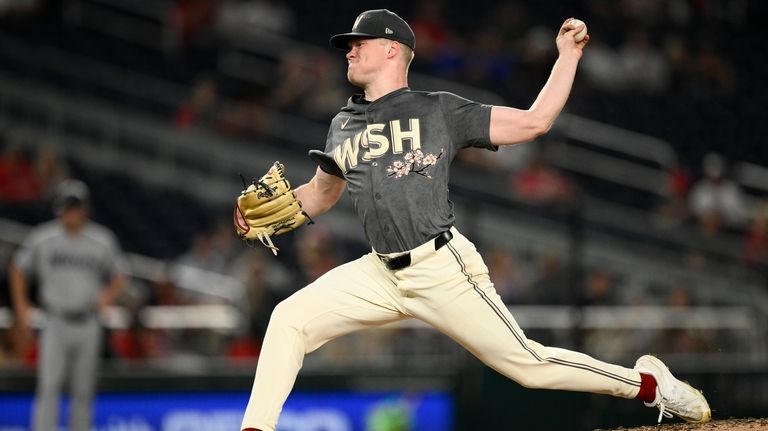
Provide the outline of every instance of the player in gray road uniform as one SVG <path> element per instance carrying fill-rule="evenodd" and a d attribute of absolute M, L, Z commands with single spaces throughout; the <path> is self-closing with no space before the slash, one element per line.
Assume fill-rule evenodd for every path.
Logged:
<path fill-rule="evenodd" d="M 602 362 L 582 353 L 541 345 L 527 338 L 494 289 L 485 264 L 472 243 L 453 226 L 454 216 L 448 193 L 449 166 L 458 151 L 471 146 L 496 150 L 498 146 L 527 142 L 549 130 L 568 98 L 581 54 L 590 36 L 578 42 L 573 37 L 585 27 L 566 19 L 555 40 L 560 54 L 544 87 L 529 110 L 479 104 L 446 92 L 419 92 L 408 89 L 407 74 L 416 40 L 408 24 L 389 10 L 374 10 L 361 13 L 349 33 L 333 36 L 330 44 L 348 51 L 348 80 L 365 91 L 353 97 L 332 121 L 324 151 L 309 151 L 319 167 L 310 182 L 295 189 L 304 211 L 313 218 L 329 210 L 347 188 L 373 252 L 332 270 L 275 307 L 263 344 L 251 395 L 242 424 L 242 430 L 275 430 L 281 408 L 291 390 L 305 354 L 342 335 L 408 318 L 419 318 L 454 339 L 489 366 L 526 387 L 590 392 L 643 400 L 666 415 L 675 414 L 691 422 L 707 422 L 711 414 L 703 395 L 674 377 L 659 359 L 643 355 L 632 368 Z"/>
<path fill-rule="evenodd" d="M 83 182 L 69 179 L 60 185 L 54 204 L 57 219 L 43 224 L 32 230 L 17 253 L 11 267 L 10 285 L 18 323 L 26 339 L 30 339 L 28 280 L 35 276 L 40 288 L 40 305 L 47 317 L 42 336 L 35 410 L 33 416 L 33 431 L 51 431 L 57 428 L 60 396 L 66 380 L 70 383 L 71 408 L 69 430 L 84 431 L 91 429 L 92 405 L 101 348 L 101 328 L 98 316 L 99 311 L 112 303 L 124 284 L 124 262 L 114 234 L 109 229 L 88 220 L 88 189 Z"/>

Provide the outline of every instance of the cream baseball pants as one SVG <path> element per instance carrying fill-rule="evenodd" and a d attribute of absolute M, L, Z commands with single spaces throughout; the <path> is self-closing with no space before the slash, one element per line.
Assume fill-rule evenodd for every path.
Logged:
<path fill-rule="evenodd" d="M 638 371 L 599 361 L 581 353 L 542 345 L 527 338 L 497 294 L 489 278 L 488 270 L 472 243 L 452 227 L 453 239 L 435 252 L 433 240 L 411 250 L 411 265 L 400 270 L 390 271 L 374 252 L 335 268 L 279 304 L 273 311 L 263 344 L 249 401 L 244 414 L 242 429 L 275 430 L 282 407 L 292 388 L 305 356 L 329 341 L 346 334 L 408 318 L 417 318 L 452 338 L 493 369 L 526 387 L 598 393 L 633 399 L 639 391 L 641 379 Z"/>

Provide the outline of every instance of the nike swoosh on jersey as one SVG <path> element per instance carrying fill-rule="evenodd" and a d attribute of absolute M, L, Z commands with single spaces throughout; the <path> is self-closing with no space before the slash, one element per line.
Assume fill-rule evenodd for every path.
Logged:
<path fill-rule="evenodd" d="M 341 124 L 341 129 L 343 130 L 346 126 L 351 117 L 347 117 Z"/>

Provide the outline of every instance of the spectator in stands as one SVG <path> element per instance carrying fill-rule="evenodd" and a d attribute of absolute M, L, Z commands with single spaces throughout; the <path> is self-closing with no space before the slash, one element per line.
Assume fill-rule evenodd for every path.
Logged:
<path fill-rule="evenodd" d="M 531 297 L 530 287 L 524 282 L 517 262 L 513 253 L 508 250 L 501 247 L 494 247 L 489 251 L 487 262 L 490 277 L 495 287 L 503 302 L 507 304 L 524 303 L 531 303 Z"/>
<path fill-rule="evenodd" d="M 530 203 L 538 205 L 569 204 L 574 203 L 577 186 L 558 170 L 547 163 L 546 156 L 546 150 L 545 146 L 540 146 L 531 155 L 528 166 L 512 175 L 510 185 L 516 196 Z"/>
<path fill-rule="evenodd" d="M 675 327 L 680 325 L 672 325 L 673 327 L 661 330 L 650 348 L 661 353 L 675 353 L 679 354 L 690 353 L 702 353 L 714 351 L 716 347 L 714 335 L 709 331 L 702 329 L 690 329 Z M 679 286 L 670 291 L 667 300 L 667 306 L 673 308 L 687 309 L 694 305 L 694 301 L 688 286 Z"/>
<path fill-rule="evenodd" d="M 10 145 L 0 157 L 0 216 L 33 224 L 42 222 L 50 217 L 50 210 L 43 199 L 43 185 L 36 169 L 29 157 L 18 147 Z"/>
<path fill-rule="evenodd" d="M 639 22 L 649 26 L 653 26 L 659 24 L 664 16 L 664 6 L 663 2 L 657 1 L 635 0 L 620 0 L 622 1 L 616 2 L 620 12 L 624 17 L 634 22 Z"/>
<path fill-rule="evenodd" d="M 295 31 L 296 21 L 293 9 L 282 2 L 275 0 L 224 0 L 218 19 L 217 26 L 220 34 L 227 36 L 240 36 L 244 35 L 261 36 L 270 33 L 275 33 L 283 35 L 291 35 Z"/>
<path fill-rule="evenodd" d="M 618 10 L 619 3 L 614 0 L 588 0 L 582 3 L 586 9 L 584 15 L 590 18 L 590 33 L 601 36 L 593 39 L 600 39 L 604 43 L 612 44 L 622 39 L 626 30 L 625 21 Z"/>
<path fill-rule="evenodd" d="M 215 79 L 209 75 L 204 75 L 197 80 L 193 87 L 191 97 L 183 102 L 174 115 L 174 125 L 177 130 L 182 131 L 186 131 L 195 126 L 202 126 L 207 127 L 215 125 L 217 110 L 218 89 Z"/>
<path fill-rule="evenodd" d="M 269 265 L 275 262 L 268 262 L 269 257 L 262 249 L 247 251 L 247 265 L 244 269 L 243 279 L 246 292 L 248 309 L 246 311 L 251 320 L 249 331 L 260 343 L 266 329 L 272 310 L 278 302 L 288 296 L 288 292 L 283 292 L 271 285 Z"/>
<path fill-rule="evenodd" d="M 4 355 L 4 361 L 0 358 L 0 369 L 4 365 L 23 365 L 33 369 L 38 361 L 38 349 L 27 329 L 21 326 L 19 319 L 15 319 L 12 325 L 5 329 L 0 329 L 0 352 L 5 348 L 5 353 L 0 353 L 0 357 Z M 0 287 L 0 307 L 12 306 L 12 294 L 9 281 L 13 258 L 17 251 L 17 245 L 6 244 L 5 246 L 0 245 Z M 30 297 L 37 297 L 36 286 L 31 286 Z"/>
<path fill-rule="evenodd" d="M 317 120 L 326 121 L 337 113 L 338 107 L 343 105 L 347 95 L 346 90 L 342 85 L 339 79 L 338 64 L 332 57 L 325 53 L 318 53 L 311 58 L 309 64 L 309 75 L 308 77 L 313 84 L 309 90 L 302 98 L 299 111 L 308 117 Z"/>
<path fill-rule="evenodd" d="M 552 29 L 544 25 L 530 25 L 535 21 L 526 19 L 526 7 L 531 7 L 518 2 L 501 2 L 494 16 L 496 31 L 503 35 L 505 50 L 511 55 L 508 59 L 509 73 L 504 85 L 506 92 L 505 96 L 525 104 L 532 96 L 529 89 L 534 88 L 540 84 L 542 76 L 548 76 L 548 68 L 552 58 L 556 56 L 556 52 L 550 42 L 548 35 L 551 34 Z M 584 60 L 587 54 L 586 50 Z"/>
<path fill-rule="evenodd" d="M 526 37 L 530 23 L 525 3 L 517 0 L 509 1 L 499 2 L 492 14 L 490 25 L 496 29 L 500 35 L 506 50 L 510 52 L 520 53 L 522 50 L 519 45 Z"/>
<path fill-rule="evenodd" d="M 423 0 L 419 4 L 414 15 L 410 20 L 412 29 L 420 42 L 419 55 L 414 58 L 413 65 L 414 70 L 419 70 L 432 75 L 448 79 L 459 79 L 466 62 L 464 51 L 466 40 L 450 30 L 446 23 L 444 3 L 440 1 Z"/>
<path fill-rule="evenodd" d="M 582 341 L 586 351 L 619 361 L 625 357 L 644 353 L 643 340 L 649 336 L 642 331 L 619 324 L 615 327 L 607 327 L 587 329 L 581 328 Z M 613 306 L 622 304 L 620 295 L 624 289 L 617 289 L 615 274 L 611 274 L 605 269 L 607 265 L 599 265 L 590 269 L 586 277 L 584 289 L 581 293 L 580 306 Z M 636 315 L 632 313 L 643 313 L 639 307 L 627 313 L 626 318 L 631 320 Z"/>
<path fill-rule="evenodd" d="M 591 269 L 587 276 L 582 299 L 582 305 L 593 306 L 601 306 L 616 305 L 620 302 L 615 289 L 613 277 L 604 269 L 599 267 Z"/>
<path fill-rule="evenodd" d="M 62 182 L 70 178 L 70 173 L 69 168 L 56 149 L 49 144 L 38 149 L 35 161 L 35 169 L 41 185 L 41 192 L 43 199 L 48 200 L 52 199 L 57 189 Z"/>
<path fill-rule="evenodd" d="M 688 195 L 691 185 L 691 179 L 686 169 L 682 167 L 674 167 L 666 172 L 663 188 L 660 193 L 661 200 L 656 209 L 654 221 L 657 226 L 664 228 L 678 227 L 690 219 L 691 212 L 688 205 Z"/>
<path fill-rule="evenodd" d="M 246 299 L 243 303 L 237 304 L 244 316 L 249 318 L 243 333 L 233 339 L 228 350 L 228 356 L 236 359 L 257 357 L 273 308 L 282 300 L 286 298 L 294 291 L 290 289 L 294 284 L 289 273 L 279 261 L 275 259 L 262 248 L 254 249 L 249 248 L 243 252 L 241 256 L 236 259 L 233 270 L 233 277 L 243 281 Z"/>
<path fill-rule="evenodd" d="M 171 281 L 170 275 L 164 271 L 159 277 L 150 281 L 149 284 L 149 293 L 144 305 L 159 306 L 171 306 L 186 305 L 186 299 L 180 293 L 177 286 Z"/>
<path fill-rule="evenodd" d="M 703 168 L 704 178 L 695 184 L 691 193 L 689 203 L 692 211 L 702 227 L 719 229 L 720 225 L 736 228 L 742 228 L 746 220 L 747 210 L 741 190 L 735 182 L 725 178 L 725 161 L 720 155 L 713 153 L 708 153 L 703 160 Z"/>
<path fill-rule="evenodd" d="M 630 32 L 625 42 L 619 51 L 619 60 L 627 89 L 631 91 L 640 91 L 649 94 L 656 94 L 668 88 L 670 77 L 669 67 L 662 53 L 653 45 L 647 32 L 638 29 Z"/>
<path fill-rule="evenodd" d="M 583 75 L 592 88 L 615 93 L 624 91 L 627 86 L 627 79 L 623 71 L 620 56 L 615 50 L 603 41 L 590 41 L 590 50 L 584 53 L 582 64 Z"/>
<path fill-rule="evenodd" d="M 166 49 L 171 52 L 184 51 L 189 48 L 193 41 L 201 37 L 207 30 L 211 29 L 213 24 L 216 20 L 222 0 L 175 0 L 168 16 L 168 29 L 166 33 L 165 42 Z"/>
<path fill-rule="evenodd" d="M 23 152 L 18 147 L 11 145 L 6 148 L 0 159 L 0 204 L 14 204 L 35 202 L 41 199 L 41 182 L 33 165 Z"/>
<path fill-rule="evenodd" d="M 188 305 L 188 301 L 170 279 L 169 274 L 164 270 L 158 277 L 148 282 L 148 290 L 146 297 L 139 299 L 135 298 L 132 303 L 124 299 L 123 303 L 126 308 L 130 309 L 131 319 L 128 327 L 111 331 L 109 340 L 111 353 L 118 359 L 130 362 L 139 362 L 147 359 L 169 357 L 174 353 L 174 349 L 179 343 L 180 332 L 148 327 L 143 323 L 141 312 L 145 306 L 179 306 Z"/>
<path fill-rule="evenodd" d="M 339 241 L 334 236 L 330 228 L 319 223 L 315 223 L 312 229 L 306 229 L 297 234 L 294 248 L 298 254 L 298 259 L 301 277 L 303 278 L 299 283 L 300 286 L 307 285 L 341 263 L 341 256 L 339 256 Z"/>
<path fill-rule="evenodd" d="M 227 105 L 222 107 L 217 124 L 217 130 L 224 134 L 249 138 L 259 137 L 270 131 L 271 116 L 269 110 L 267 110 L 260 95 L 251 95 L 242 99 L 232 102 Z"/>
<path fill-rule="evenodd" d="M 526 9 L 520 1 L 508 1 L 497 4 L 480 26 L 476 28 L 475 33 L 469 36 L 472 48 L 464 50 L 465 61 L 464 62 L 465 76 L 463 80 L 487 88 L 504 95 L 530 97 L 529 91 L 540 84 L 539 80 L 548 73 L 548 67 L 554 54 L 551 42 L 543 33 L 551 34 L 552 29 L 542 29 L 540 33 L 529 31 Z"/>
<path fill-rule="evenodd" d="M 219 273 L 224 273 L 226 262 L 224 258 L 218 251 L 216 247 L 215 235 L 212 231 L 205 229 L 196 234 L 191 248 L 181 255 L 175 260 L 175 264 L 189 266 L 207 271 Z"/>
<path fill-rule="evenodd" d="M 12 337 L 10 331 L 0 330 L 0 369 L 1 369 L 15 362 L 15 356 L 13 350 L 13 342 Z"/>
<path fill-rule="evenodd" d="M 7 366 L 16 365 L 21 357 L 20 346 L 17 328 L 14 326 L 0 328 L 0 369 Z M 8 283 L 9 270 L 15 248 L 13 245 L 0 243 L 0 311 L 3 307 L 7 307 L 11 304 L 10 289 Z"/>
<path fill-rule="evenodd" d="M 219 297 L 209 294 L 209 284 L 218 280 L 218 276 L 226 272 L 226 260 L 216 247 L 215 235 L 210 229 L 204 229 L 196 234 L 191 247 L 175 259 L 170 269 L 169 276 L 174 285 L 181 289 L 179 293 L 184 302 L 195 304 L 219 303 L 223 300 Z"/>
<path fill-rule="evenodd" d="M 532 294 L 532 303 L 537 304 L 541 304 L 556 305 L 573 303 L 571 287 L 572 287 L 570 279 L 560 257 L 555 252 L 547 251 L 537 255 L 536 269 L 537 273 L 530 289 Z"/>
<path fill-rule="evenodd" d="M 313 84 L 313 79 L 309 72 L 309 59 L 305 53 L 298 51 L 288 51 L 281 57 L 276 73 L 278 80 L 276 85 L 273 89 L 269 98 L 270 102 L 276 107 L 280 109 L 299 111 L 303 96 L 309 92 Z"/>
<path fill-rule="evenodd" d="M 480 28 L 470 37 L 472 49 L 465 52 L 464 70 L 462 80 L 467 83 L 481 87 L 490 88 L 505 88 L 519 61 L 506 48 L 495 29 Z"/>
<path fill-rule="evenodd" d="M 452 37 L 443 17 L 444 5 L 443 0 L 421 0 L 416 8 L 416 13 L 408 20 L 417 40 L 419 40 L 419 53 L 420 61 L 432 62 L 442 49 L 444 45 L 448 43 Z"/>
<path fill-rule="evenodd" d="M 695 98 L 709 101 L 722 100 L 736 94 L 737 83 L 734 70 L 730 62 L 719 49 L 716 40 L 701 41 L 701 46 L 693 61 L 690 79 L 688 80 L 689 94 Z"/>
<path fill-rule="evenodd" d="M 40 0 L 2 0 L 0 3 L 0 16 L 5 17 L 22 17 L 31 15 L 39 11 L 42 3 L 44 3 Z"/>
<path fill-rule="evenodd" d="M 552 29 L 543 25 L 538 25 L 527 29 L 518 54 L 520 65 L 515 71 L 514 75 L 510 76 L 506 83 L 509 98 L 522 104 L 527 103 L 533 95 L 531 89 L 540 86 L 542 77 L 548 76 L 552 59 L 557 55 L 555 48 L 551 43 L 551 37 Z"/>
<path fill-rule="evenodd" d="M 8 272 L 12 259 L 12 257 L 16 250 L 16 245 L 11 243 L 4 239 L 5 240 L 0 241 L 0 308 L 11 303 L 10 292 L 8 286 Z"/>
<path fill-rule="evenodd" d="M 768 202 L 763 202 L 755 213 L 750 225 L 747 231 L 744 243 L 743 257 L 746 264 L 753 267 L 759 268 L 768 274 Z"/>
<path fill-rule="evenodd" d="M 690 81 L 694 78 L 690 75 L 693 73 L 693 53 L 691 52 L 690 41 L 681 35 L 677 34 L 668 34 L 663 41 L 663 49 L 664 55 L 670 68 L 670 90 L 677 94 L 682 94 L 690 89 Z"/>
<path fill-rule="evenodd" d="M 110 352 L 116 359 L 132 362 L 136 362 L 144 360 L 152 356 L 147 348 L 148 342 L 152 337 L 149 330 L 141 323 L 140 313 L 137 312 L 132 315 L 131 321 L 128 327 L 123 329 L 114 329 L 109 335 L 109 346 Z"/>
<path fill-rule="evenodd" d="M 346 93 L 338 78 L 339 74 L 333 72 L 338 66 L 335 60 L 325 53 L 318 53 L 311 56 L 305 53 L 297 51 L 291 51 L 282 56 L 277 72 L 278 81 L 269 98 L 273 106 L 282 110 L 298 113 L 310 118 L 324 121 L 333 117 L 346 98 Z"/>
<path fill-rule="evenodd" d="M 233 265 L 235 261 L 242 253 L 242 243 L 233 231 L 231 218 L 226 213 L 226 217 L 222 218 L 215 222 L 214 226 L 211 232 L 214 251 L 224 260 L 223 273 L 230 275 L 233 273 Z"/>

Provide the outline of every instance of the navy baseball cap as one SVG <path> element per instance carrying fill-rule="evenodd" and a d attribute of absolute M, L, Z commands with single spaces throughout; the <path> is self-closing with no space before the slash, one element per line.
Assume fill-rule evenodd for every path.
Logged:
<path fill-rule="evenodd" d="M 415 48 L 415 37 L 413 32 L 409 25 L 398 15 L 386 9 L 378 9 L 363 12 L 358 16 L 353 25 L 351 32 L 334 35 L 330 40 L 330 44 L 337 48 L 346 50 L 349 49 L 348 43 L 349 39 L 357 37 L 372 38 L 383 38 L 400 42 L 413 49 Z"/>

